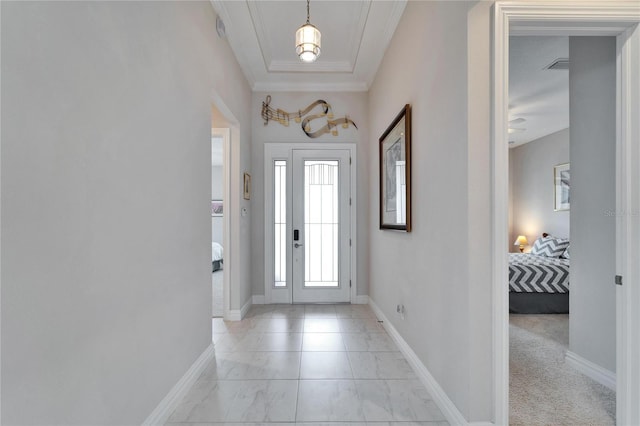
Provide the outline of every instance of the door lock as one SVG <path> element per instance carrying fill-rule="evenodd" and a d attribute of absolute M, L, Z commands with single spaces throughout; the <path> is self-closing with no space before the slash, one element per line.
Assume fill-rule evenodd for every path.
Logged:
<path fill-rule="evenodd" d="M 294 247 L 297 248 L 301 247 L 304 245 L 299 243 L 295 242 L 297 243 L 294 243 Z"/>

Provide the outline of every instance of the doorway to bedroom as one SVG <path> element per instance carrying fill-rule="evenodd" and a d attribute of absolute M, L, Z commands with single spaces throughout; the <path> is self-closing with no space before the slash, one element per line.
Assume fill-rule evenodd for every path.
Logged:
<path fill-rule="evenodd" d="M 616 37 L 591 37 L 520 35 L 509 37 L 509 240 L 511 244 L 509 258 L 509 423 L 517 424 L 616 424 L 615 368 L 616 364 L 616 291 L 612 278 L 615 274 L 616 229 L 615 225 L 616 161 L 615 155 Z"/>
<path fill-rule="evenodd" d="M 212 252 L 212 317 L 216 318 L 220 318 L 224 316 L 224 277 L 225 273 L 224 268 L 224 224 L 225 208 L 224 180 L 225 175 L 224 152 L 225 138 L 228 138 L 229 129 L 219 128 L 212 129 L 211 148 L 211 230 Z"/>
<path fill-rule="evenodd" d="M 211 130 L 211 192 L 210 196 L 211 230 L 210 240 L 211 244 L 211 305 L 213 318 L 223 318 L 229 314 L 230 291 L 232 278 L 231 239 L 231 201 L 229 196 L 231 162 L 231 138 L 237 136 L 237 127 L 218 109 L 216 105 L 212 105 Z"/>

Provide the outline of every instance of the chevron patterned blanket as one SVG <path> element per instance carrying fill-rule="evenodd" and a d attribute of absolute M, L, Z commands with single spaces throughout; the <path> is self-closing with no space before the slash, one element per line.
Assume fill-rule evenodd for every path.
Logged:
<path fill-rule="evenodd" d="M 510 253 L 509 270 L 509 291 L 514 292 L 539 293 L 569 293 L 569 260 L 561 258 L 554 258 L 523 253 Z"/>

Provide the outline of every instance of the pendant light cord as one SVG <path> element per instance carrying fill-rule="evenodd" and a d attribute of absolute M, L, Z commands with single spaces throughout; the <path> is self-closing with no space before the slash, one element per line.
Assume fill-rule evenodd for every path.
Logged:
<path fill-rule="evenodd" d="M 307 0 L 307 19 L 306 23 L 309 24 L 310 24 L 310 11 L 309 13 L 310 7 L 310 0 Z"/>

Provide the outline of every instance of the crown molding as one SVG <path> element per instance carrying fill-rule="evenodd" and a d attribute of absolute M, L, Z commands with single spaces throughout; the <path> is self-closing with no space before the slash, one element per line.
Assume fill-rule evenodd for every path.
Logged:
<path fill-rule="evenodd" d="M 311 82 L 305 83 L 271 82 L 256 82 L 251 89 L 255 92 L 269 92 L 267 91 L 281 92 L 364 92 L 368 91 L 368 86 L 363 82 L 337 83 L 328 82 L 326 83 L 315 83 Z"/>
<path fill-rule="evenodd" d="M 294 59 L 289 60 L 284 57 L 277 56 L 276 49 L 269 40 L 270 34 L 268 30 L 271 24 L 267 15 L 267 5 L 255 0 L 234 1 L 228 0 L 210 0 L 214 10 L 227 26 L 227 41 L 252 90 L 279 90 L 284 91 L 317 90 L 348 91 L 354 92 L 367 91 L 372 83 L 408 1 L 404 0 L 395 0 L 388 2 L 377 2 L 373 0 L 363 0 L 357 3 L 352 3 L 352 23 L 347 31 L 342 31 L 341 46 L 346 49 L 339 60 L 327 61 L 328 57 L 311 64 L 301 63 Z M 319 81 L 321 83 L 308 83 L 302 80 Z"/>
<path fill-rule="evenodd" d="M 377 47 L 380 49 L 379 53 L 367 67 L 370 70 L 375 70 L 372 72 L 367 72 L 365 78 L 366 86 L 369 87 L 372 85 L 385 53 L 392 39 L 398 25 L 403 15 L 408 0 L 400 0 L 393 3 L 392 9 L 386 22 L 383 29 L 383 35 L 381 40 Z"/>
<path fill-rule="evenodd" d="M 271 72 L 312 72 L 335 73 L 353 73 L 353 64 L 347 61 L 323 62 L 304 63 L 300 61 L 282 61 L 274 60 L 269 64 L 268 69 Z"/>

